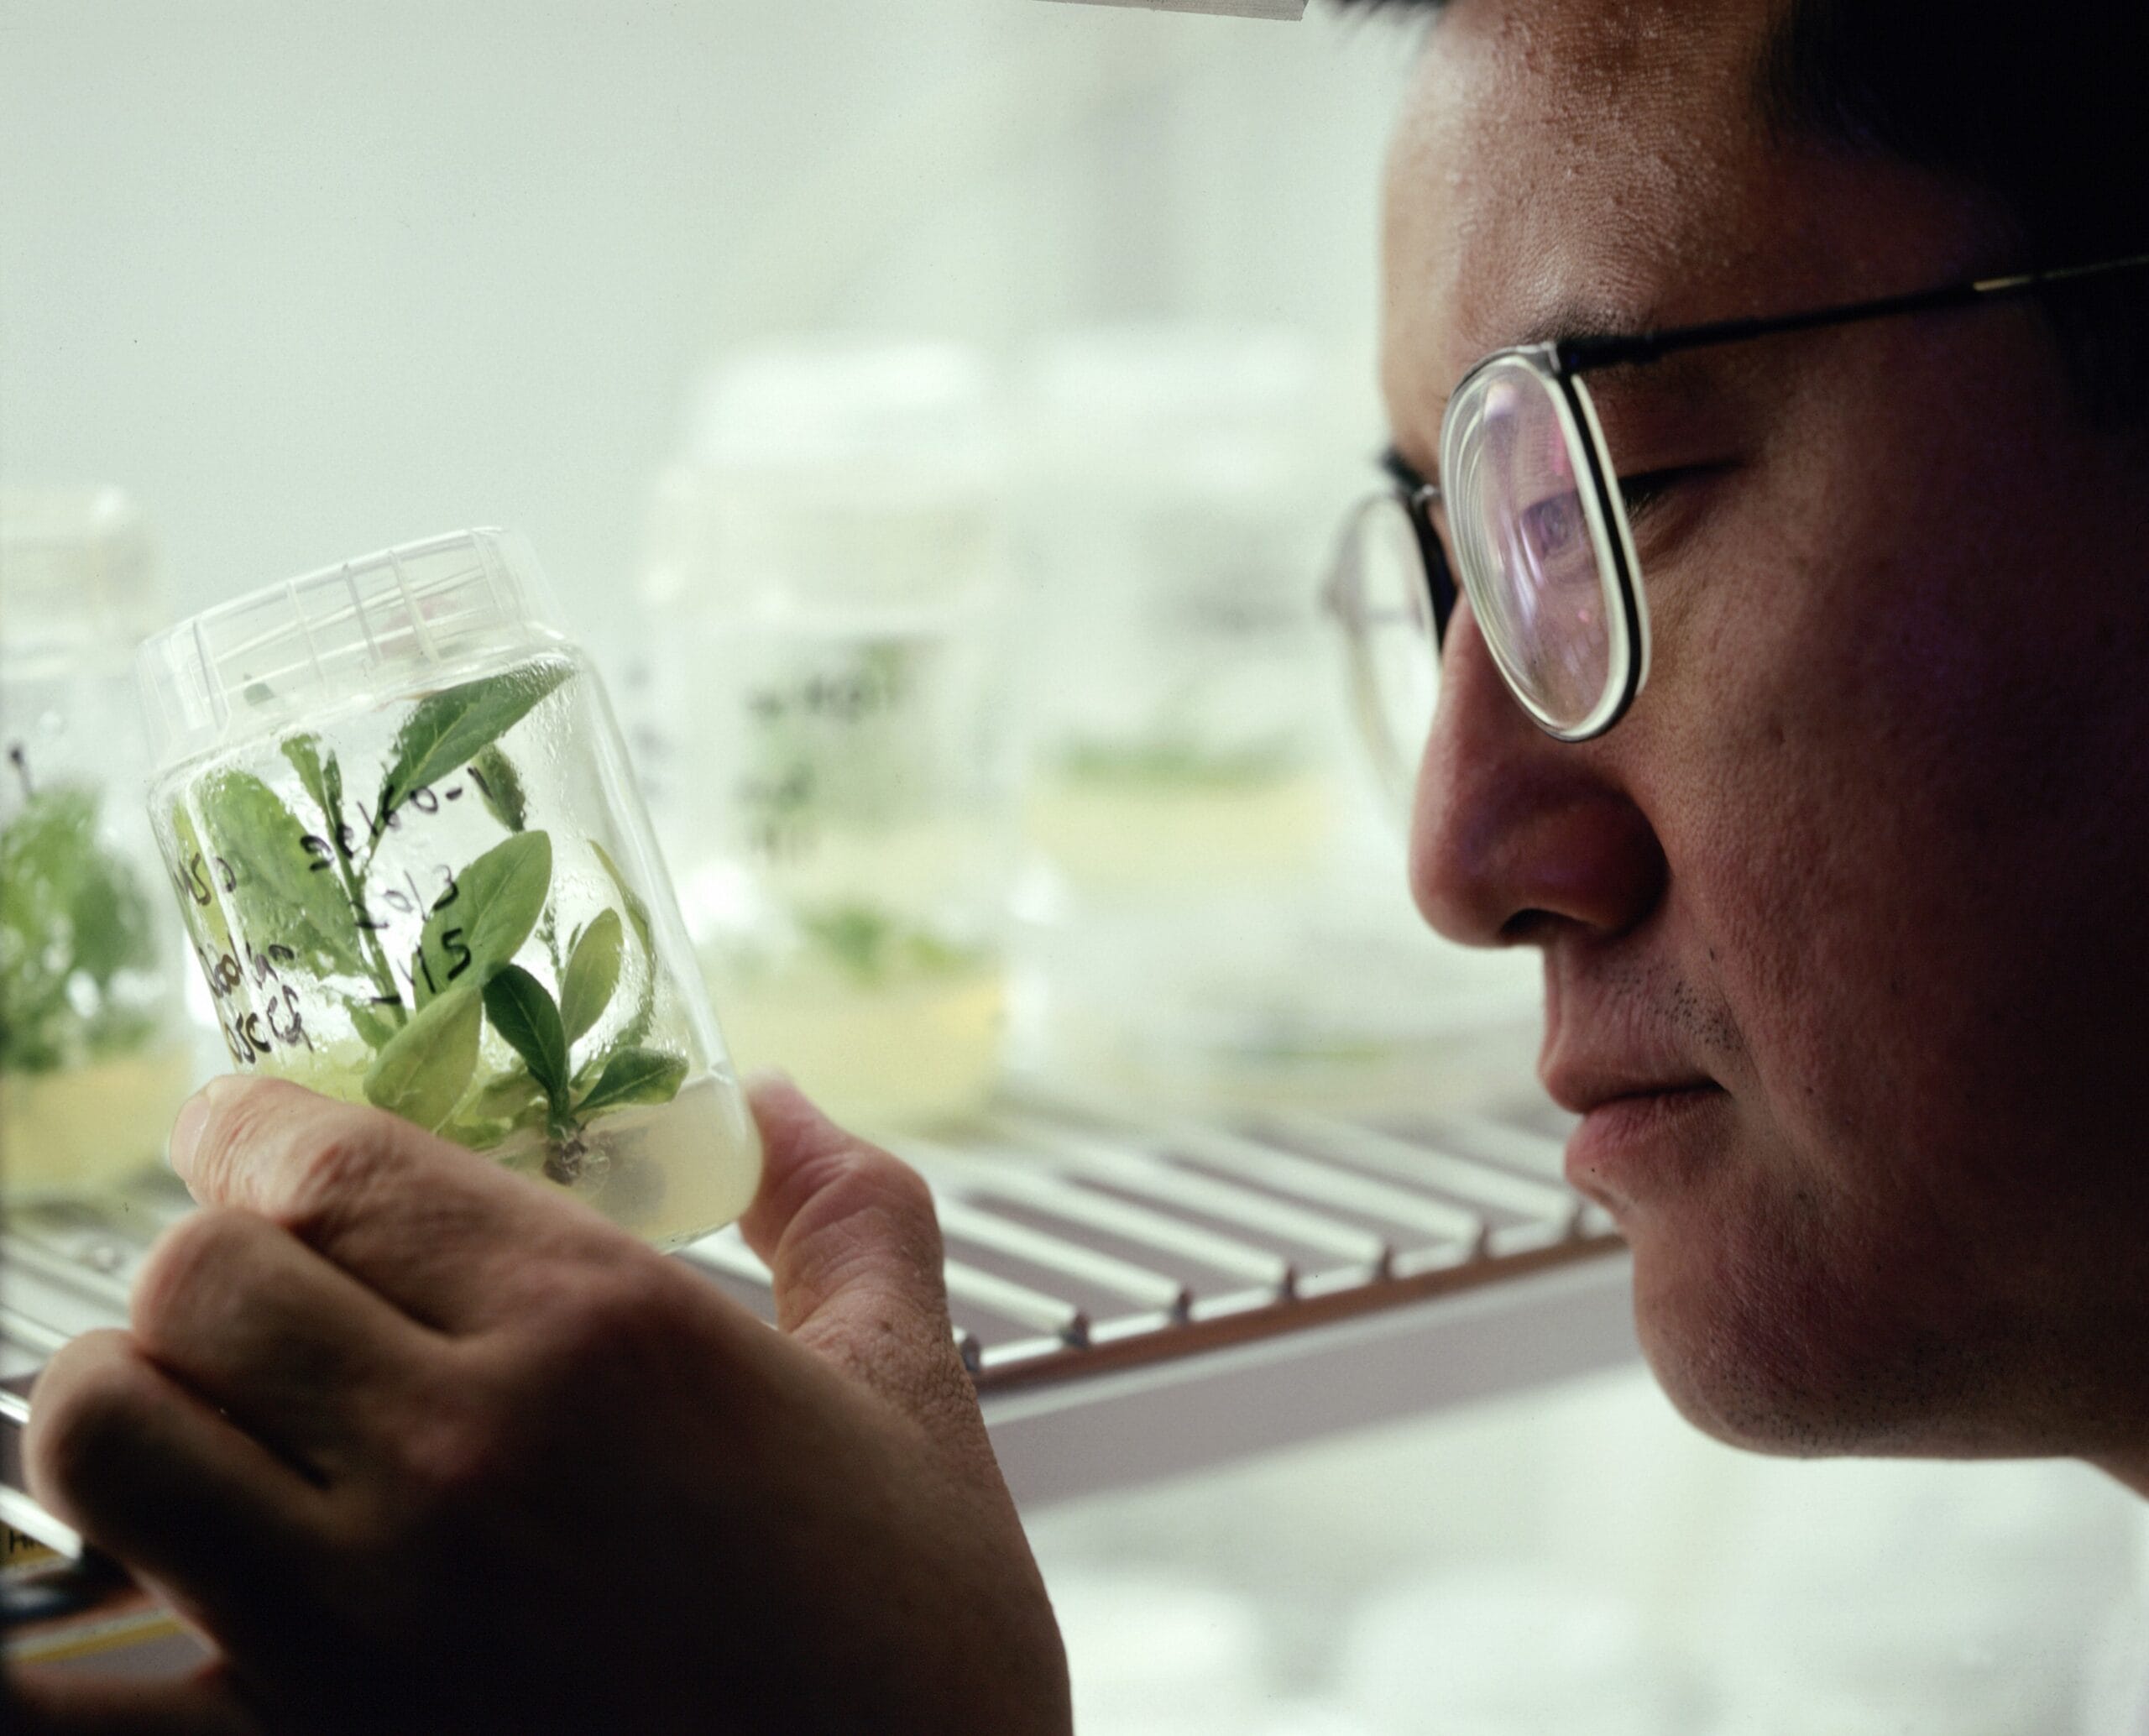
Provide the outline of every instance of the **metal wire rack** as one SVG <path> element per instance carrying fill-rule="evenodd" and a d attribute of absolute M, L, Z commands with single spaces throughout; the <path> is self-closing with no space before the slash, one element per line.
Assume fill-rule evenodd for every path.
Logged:
<path fill-rule="evenodd" d="M 959 1137 L 886 1142 L 928 1177 L 939 1205 L 954 1327 L 1017 1498 L 1033 1503 L 1147 1480 L 1270 1446 L 1599 1366 L 1632 1355 L 1621 1245 L 1604 1215 L 1566 1187 L 1559 1168 L 1567 1119 L 1539 1101 L 1494 1108 L 1336 1115 L 1273 1109 L 1197 1118 L 1129 1110 L 1038 1087 L 1016 1087 Z M 75 1333 L 123 1321 L 130 1283 L 156 1235 L 191 1206 L 167 1176 L 99 1207 L 67 1206 L 16 1214 L 0 1237 L 0 1414 L 16 1412 L 38 1367 Z M 774 1319 L 769 1273 L 732 1231 L 682 1254 L 750 1310 Z"/>

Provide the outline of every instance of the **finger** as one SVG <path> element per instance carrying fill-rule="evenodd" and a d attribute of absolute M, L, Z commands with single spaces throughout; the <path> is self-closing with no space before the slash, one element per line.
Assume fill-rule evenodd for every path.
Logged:
<path fill-rule="evenodd" d="M 182 1109 L 171 1140 L 171 1163 L 198 1200 L 252 1209 L 280 1225 L 421 1323 L 445 1331 L 470 1331 L 516 1315 L 530 1299 L 525 1289 L 543 1264 L 531 1257 L 546 1248 L 625 1237 L 587 1207 L 543 1190 L 388 1112 L 341 1103 L 279 1080 L 227 1075 L 212 1081 Z"/>
<path fill-rule="evenodd" d="M 309 1540 L 327 1520 L 326 1498 L 295 1471 L 145 1358 L 125 1332 L 98 1331 L 76 1337 L 55 1355 L 34 1387 L 23 1451 L 30 1493 L 88 1540 L 169 1590 L 181 1612 L 222 1639 L 275 1637 L 279 1613 L 308 1581 Z"/>
<path fill-rule="evenodd" d="M 411 1414 L 447 1344 L 288 1232 L 252 1212 L 209 1206 L 180 1221 L 154 1245 L 136 1282 L 132 1300 L 133 1333 L 139 1350 L 281 1456 L 311 1470 L 324 1483 L 383 1461 L 391 1445 L 380 1436 L 385 1420 Z"/>
<path fill-rule="evenodd" d="M 133 1681 L 42 1676 L 33 1668 L 20 1671 L 13 1684 L 16 1701 L 8 1705 L 0 1687 L 0 1707 L 13 1715 L 1 1728 L 24 1736 L 264 1736 L 264 1726 L 233 1687 L 231 1679 L 221 1667 L 212 1666 L 187 1679 L 169 1681 Z"/>
<path fill-rule="evenodd" d="M 756 1081 L 750 1094 L 766 1149 L 761 1191 L 740 1224 L 746 1241 L 771 1269 L 779 1325 L 787 1333 L 914 1415 L 939 1417 L 951 1398 L 970 1411 L 975 1402 L 954 1345 L 942 1271 L 942 1242 L 930 1193 L 914 1170 L 827 1120 L 788 1080 Z"/>

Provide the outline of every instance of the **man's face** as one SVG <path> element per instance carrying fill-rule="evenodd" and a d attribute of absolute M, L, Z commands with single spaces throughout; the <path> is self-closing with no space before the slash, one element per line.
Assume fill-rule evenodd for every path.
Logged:
<path fill-rule="evenodd" d="M 1657 1373 L 1690 1416 L 1727 1438 L 1783 1451 L 2105 1453 L 2141 1433 L 2149 1382 L 2149 1171 L 2127 1083 L 2139 1076 L 2149 943 L 2139 895 L 2149 845 L 2149 493 L 2137 456 L 2079 421 L 2041 323 L 2022 304 L 1771 339 L 1590 379 L 1620 474 L 1659 478 L 1634 522 L 1655 641 L 1650 681 L 1625 721 L 1598 742 L 1565 746 L 1539 733 L 1504 692 L 1467 610 L 1451 629 L 1414 827 L 1413 885 L 1427 917 L 1458 939 L 1536 944 L 1546 960 L 1545 1083 L 1587 1118 L 1568 1154 L 1574 1179 L 1613 1209 L 1635 1248 L 1639 1325 Z M 1383 383 L 1399 448 L 1430 474 L 1448 391 L 1488 350 L 1566 330 L 1635 329 L 1837 303 L 2018 264 L 2001 223 L 1974 197 L 1891 159 L 1770 136 L 1750 95 L 1771 6 L 1459 0 L 1435 29 L 1391 159 L 1387 202 Z"/>

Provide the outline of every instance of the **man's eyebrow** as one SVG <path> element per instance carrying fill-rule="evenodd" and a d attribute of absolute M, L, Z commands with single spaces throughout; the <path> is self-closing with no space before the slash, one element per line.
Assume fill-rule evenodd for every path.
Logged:
<path fill-rule="evenodd" d="M 1402 453 L 1399 447 L 1392 442 L 1383 448 L 1376 461 L 1378 468 L 1391 479 L 1404 488 L 1414 492 L 1427 486 L 1430 479 L 1415 468 Z"/>

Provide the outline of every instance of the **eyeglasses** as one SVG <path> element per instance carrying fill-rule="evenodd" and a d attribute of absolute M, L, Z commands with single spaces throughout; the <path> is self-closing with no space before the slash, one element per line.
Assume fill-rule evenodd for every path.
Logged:
<path fill-rule="evenodd" d="M 1649 617 L 1625 502 L 1584 375 L 1608 367 L 1649 363 L 1672 353 L 1868 320 L 1969 306 L 2091 277 L 2149 266 L 2148 255 L 1993 278 L 1791 315 L 1733 319 L 1650 333 L 1584 337 L 1500 350 L 1471 368 L 1448 400 L 1441 431 L 1439 479 L 1422 478 L 1393 452 L 1383 460 L 1391 484 L 1353 507 L 1336 548 L 1321 603 L 1344 634 L 1355 716 L 1383 780 L 1407 803 L 1437 702 L 1441 649 L 1461 588 L 1508 688 L 1537 725 L 1561 742 L 1583 742 L 1606 733 L 1625 714 L 1646 682 L 1650 662 Z"/>

